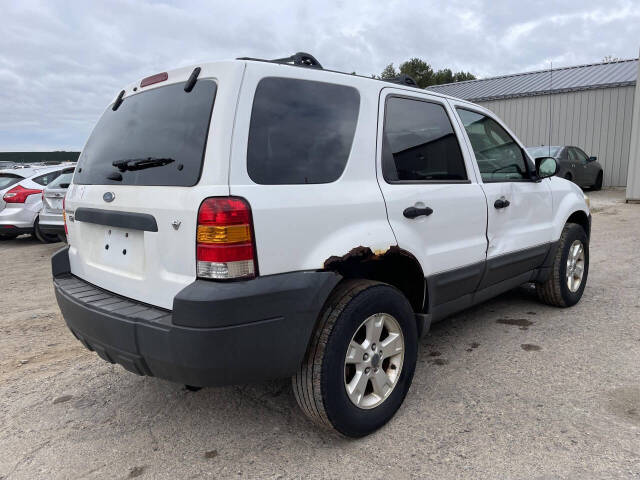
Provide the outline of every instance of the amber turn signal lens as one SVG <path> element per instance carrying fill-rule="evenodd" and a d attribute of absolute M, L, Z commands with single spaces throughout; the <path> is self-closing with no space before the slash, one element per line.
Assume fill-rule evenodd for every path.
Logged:
<path fill-rule="evenodd" d="M 249 225 L 229 225 L 225 226 L 199 225 L 197 228 L 197 243 L 220 244 L 227 244 L 245 242 L 251 242 L 251 231 Z"/>

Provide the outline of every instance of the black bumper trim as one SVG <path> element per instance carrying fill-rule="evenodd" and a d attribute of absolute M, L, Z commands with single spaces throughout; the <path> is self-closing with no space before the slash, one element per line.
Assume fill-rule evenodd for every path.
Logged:
<path fill-rule="evenodd" d="M 304 356 L 319 313 L 330 292 L 342 277 L 332 272 L 299 272 L 261 277 L 253 280 L 221 284 L 216 282 L 196 281 L 176 296 L 172 312 L 131 300 L 101 289 L 73 276 L 68 270 L 68 246 L 55 253 L 52 260 L 56 298 L 68 327 L 83 344 L 108 362 L 117 363 L 136 374 L 154 376 L 183 384 L 206 386 L 244 383 L 287 377 L 295 373 Z M 175 321 L 192 324 L 182 326 Z"/>
<path fill-rule="evenodd" d="M 39 228 L 42 232 L 46 234 L 57 235 L 64 235 L 65 233 L 64 225 L 51 225 L 39 223 Z"/>

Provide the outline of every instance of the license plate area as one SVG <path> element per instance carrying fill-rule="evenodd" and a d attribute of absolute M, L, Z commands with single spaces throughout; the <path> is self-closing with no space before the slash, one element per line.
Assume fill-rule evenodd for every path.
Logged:
<path fill-rule="evenodd" d="M 94 247 L 92 257 L 94 266 L 116 273 L 134 276 L 141 278 L 144 267 L 144 233 L 143 231 L 84 224 L 83 226 L 87 227 L 92 230 L 93 243 Z"/>

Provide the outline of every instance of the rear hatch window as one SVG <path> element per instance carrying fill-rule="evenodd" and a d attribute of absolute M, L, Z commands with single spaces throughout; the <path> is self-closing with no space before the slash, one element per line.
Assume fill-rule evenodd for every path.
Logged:
<path fill-rule="evenodd" d="M 110 106 L 96 125 L 78 161 L 78 167 L 74 179 L 75 184 L 161 186 L 193 186 L 198 182 L 201 172 L 212 109 L 216 93 L 216 83 L 210 80 L 199 80 L 191 92 L 185 92 L 183 83 L 161 87 L 127 97 L 115 112 Z"/>

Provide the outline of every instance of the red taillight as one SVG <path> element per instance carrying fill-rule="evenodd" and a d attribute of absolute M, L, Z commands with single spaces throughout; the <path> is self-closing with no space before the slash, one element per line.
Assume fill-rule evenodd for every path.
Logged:
<path fill-rule="evenodd" d="M 28 189 L 18 185 L 10 190 L 3 196 L 3 200 L 7 203 L 25 203 L 28 196 L 36 194 L 41 194 L 43 191 L 40 189 Z"/>
<path fill-rule="evenodd" d="M 68 235 L 68 231 L 66 213 L 66 193 L 62 201 L 63 222 L 64 224 L 65 235 Z"/>
<path fill-rule="evenodd" d="M 140 88 L 167 80 L 168 76 L 167 72 L 163 72 L 145 78 L 141 81 Z"/>
<path fill-rule="evenodd" d="M 250 206 L 244 199 L 232 197 L 214 197 L 204 200 L 199 209 L 196 241 L 197 273 L 199 278 L 218 279 L 230 279 L 252 277 L 256 276 L 255 247 L 252 231 L 252 223 Z"/>

